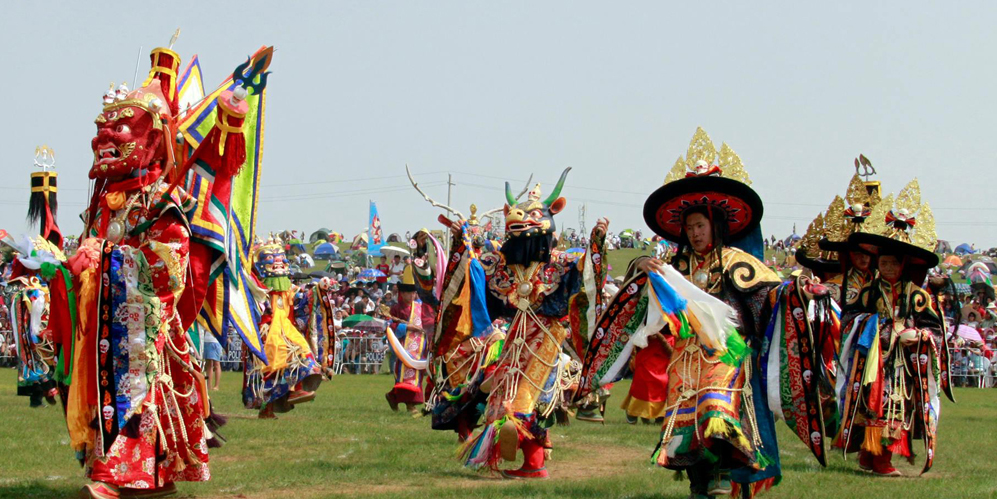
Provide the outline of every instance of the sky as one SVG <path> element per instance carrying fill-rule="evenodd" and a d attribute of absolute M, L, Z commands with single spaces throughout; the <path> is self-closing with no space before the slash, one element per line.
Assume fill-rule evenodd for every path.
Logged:
<path fill-rule="evenodd" d="M 29 231 L 25 218 L 35 146 L 47 144 L 56 151 L 63 233 L 78 233 L 87 192 L 94 121 L 110 82 L 132 81 L 141 47 L 140 79 L 148 70 L 148 51 L 167 44 L 176 27 L 183 29 L 174 49 L 186 60 L 198 54 L 209 91 L 262 44 L 276 46 L 269 87 L 258 231 L 331 229 L 354 235 L 366 225 L 368 200 L 376 201 L 386 234 L 438 227 L 438 213 L 407 183 L 406 163 L 429 196 L 446 203 L 448 174 L 452 175 L 451 206 L 466 214 L 472 202 L 482 211 L 501 206 L 505 179 L 518 190 L 531 174 L 549 190 L 564 167 L 573 167 L 562 193 L 569 202 L 558 218 L 558 227 L 578 227 L 578 209 L 584 203 L 588 228 L 599 216 L 611 219 L 611 230 L 644 229 L 642 206 L 702 125 L 718 147 L 725 141 L 739 154 L 765 206 L 763 233 L 785 237 L 795 228 L 800 235 L 836 194 L 843 195 L 860 152 L 872 160 L 885 192 L 897 192 L 915 176 L 934 212 L 940 239 L 997 247 L 997 207 L 990 202 L 997 175 L 993 145 L 997 40 L 995 2 L 736 2 L 570 2 L 485 2 L 473 1 L 169 2 L 173 11 L 131 10 L 122 2 L 9 2 L 0 21 L 1 96 L 6 94 L 0 142 L 0 227 L 14 233 Z"/>

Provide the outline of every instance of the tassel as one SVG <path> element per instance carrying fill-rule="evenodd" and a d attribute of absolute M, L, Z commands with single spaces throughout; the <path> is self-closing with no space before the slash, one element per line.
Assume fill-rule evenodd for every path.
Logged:
<path fill-rule="evenodd" d="M 883 427 L 864 427 L 864 439 L 861 445 L 861 449 L 871 453 L 872 454 L 878 456 L 882 454 L 883 449 L 881 441 Z"/>
<path fill-rule="evenodd" d="M 743 339 L 739 334 L 735 333 L 730 335 L 727 339 L 726 346 L 727 350 L 722 357 L 721 355 L 720 361 L 731 366 L 738 366 L 741 362 L 751 351 Z"/>

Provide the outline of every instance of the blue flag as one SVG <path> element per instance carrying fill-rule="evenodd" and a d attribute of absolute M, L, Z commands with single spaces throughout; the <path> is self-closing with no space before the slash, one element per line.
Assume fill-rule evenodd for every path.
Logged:
<path fill-rule="evenodd" d="M 380 217 L 379 217 L 376 205 L 373 201 L 370 201 L 370 207 L 368 229 L 368 255 L 373 256 L 381 256 L 380 249 L 384 244 L 384 240 Z"/>

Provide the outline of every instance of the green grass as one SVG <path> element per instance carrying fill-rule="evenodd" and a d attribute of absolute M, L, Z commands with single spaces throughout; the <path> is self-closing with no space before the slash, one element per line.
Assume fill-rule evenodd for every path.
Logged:
<path fill-rule="evenodd" d="M 580 497 L 681 498 L 687 495 L 687 482 L 675 482 L 671 471 L 653 467 L 648 460 L 660 429 L 653 425 L 628 426 L 617 406 L 627 391 L 626 382 L 615 386 L 605 426 L 572 421 L 569 427 L 554 427 L 551 436 L 556 448 L 549 463 L 552 479 L 540 482 L 505 481 L 462 468 L 454 458 L 455 433 L 431 431 L 427 418 L 416 419 L 403 412 L 391 413 L 382 395 L 393 383 L 387 375 L 340 376 L 322 385 L 315 402 L 301 406 L 277 420 L 255 420 L 255 412 L 242 409 L 239 394 L 241 375 L 225 372 L 222 389 L 214 397 L 216 408 L 231 418 L 222 432 L 229 440 L 227 445 L 211 452 L 211 482 L 180 485 L 181 497 L 216 498 L 428 497 L 434 499 L 488 497 Z M 785 476 L 782 484 L 765 496 L 775 498 L 962 498 L 997 497 L 997 436 L 994 432 L 997 415 L 997 390 L 958 389 L 959 405 L 943 404 L 939 444 L 934 470 L 917 479 L 917 469 L 904 463 L 899 467 L 911 478 L 881 479 L 858 473 L 853 458 L 846 462 L 834 453 L 826 470 L 819 467 L 800 442 L 791 436 L 783 424 L 779 427 Z M 15 396 L 14 370 L 4 368 L 0 373 L 0 498 L 68 498 L 85 482 L 80 467 L 73 458 L 59 408 L 29 409 L 26 398 Z"/>

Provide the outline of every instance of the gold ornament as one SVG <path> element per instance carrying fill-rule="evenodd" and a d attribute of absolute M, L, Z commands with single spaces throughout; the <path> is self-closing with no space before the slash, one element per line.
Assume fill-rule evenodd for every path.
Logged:
<path fill-rule="evenodd" d="M 718 165 L 721 170 L 721 177 L 732 179 L 750 186 L 751 182 L 740 158 L 732 148 L 724 142 L 718 154 L 714 144 L 707 133 L 699 126 L 690 142 L 685 158 L 679 157 L 665 178 L 664 185 L 686 177 L 687 171 L 695 171 L 697 162 L 703 161 L 710 165 Z"/>

